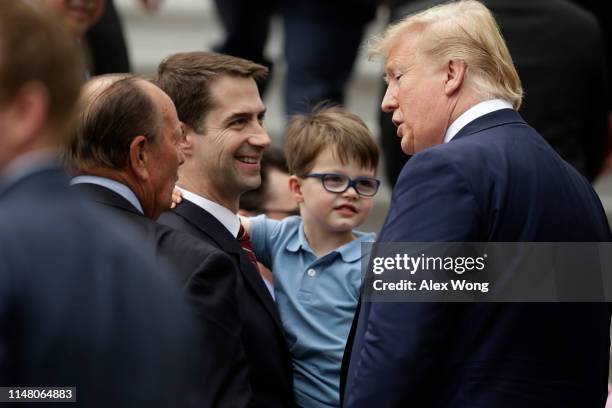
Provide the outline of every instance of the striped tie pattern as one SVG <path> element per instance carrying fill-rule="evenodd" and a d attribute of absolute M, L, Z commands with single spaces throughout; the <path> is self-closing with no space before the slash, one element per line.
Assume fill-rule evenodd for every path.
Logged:
<path fill-rule="evenodd" d="M 251 242 L 249 234 L 247 233 L 242 224 L 241 223 L 239 230 L 237 238 L 241 247 L 245 252 L 250 261 L 254 264 L 257 269 L 259 269 L 257 264 L 257 260 L 253 250 L 252 242 Z"/>

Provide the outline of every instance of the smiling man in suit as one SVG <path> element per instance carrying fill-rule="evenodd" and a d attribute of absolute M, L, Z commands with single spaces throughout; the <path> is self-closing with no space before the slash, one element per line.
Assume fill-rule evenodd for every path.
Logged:
<path fill-rule="evenodd" d="M 403 152 L 414 155 L 401 172 L 393 194 L 391 206 L 378 242 L 577 242 L 610 241 L 610 233 L 600 201 L 586 179 L 561 159 L 535 130 L 526 124 L 518 113 L 522 95 L 521 84 L 507 48 L 490 11 L 478 1 L 468 0 L 444 4 L 411 16 L 389 28 L 373 52 L 385 58 L 385 73 L 388 85 L 381 109 L 392 113 Z M 344 407 L 538 407 L 547 406 L 600 407 L 606 402 L 610 315 L 606 303 L 518 303 L 363 302 L 344 353 Z"/>
<path fill-rule="evenodd" d="M 262 78 L 267 72 L 265 67 L 246 60 L 215 53 L 193 52 L 172 55 L 162 62 L 158 69 L 157 84 L 174 100 L 180 120 L 186 125 L 186 139 L 181 143 L 185 161 L 179 172 L 183 202 L 172 211 L 162 215 L 160 221 L 176 228 L 190 233 L 230 254 L 240 270 L 238 285 L 239 310 L 242 327 L 242 342 L 246 353 L 252 396 L 250 402 L 254 407 L 293 407 L 292 370 L 290 357 L 275 304 L 262 279 L 257 268 L 237 238 L 242 238 L 242 245 L 247 246 L 237 213 L 241 194 L 260 186 L 260 164 L 263 151 L 271 142 L 262 124 L 266 109 L 260 97 L 255 80 Z"/>
<path fill-rule="evenodd" d="M 222 251 L 189 235 L 155 222 L 161 213 L 170 207 L 172 191 L 177 178 L 177 171 L 184 158 L 177 148 L 183 137 L 183 129 L 172 102 L 166 94 L 152 83 L 131 75 L 111 75 L 92 79 L 85 86 L 81 96 L 77 118 L 67 155 L 78 176 L 71 181 L 73 188 L 95 203 L 100 210 L 113 216 L 126 226 L 136 230 L 161 263 L 170 265 L 192 304 L 204 338 L 200 347 L 204 354 L 205 370 L 200 381 L 202 389 L 200 406 L 229 407 L 242 407 L 248 402 L 249 386 L 241 342 L 236 293 L 237 270 L 229 256 Z"/>

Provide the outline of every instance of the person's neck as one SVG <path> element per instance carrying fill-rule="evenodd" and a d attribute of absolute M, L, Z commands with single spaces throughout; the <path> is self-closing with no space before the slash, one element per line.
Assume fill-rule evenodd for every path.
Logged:
<path fill-rule="evenodd" d="M 177 185 L 182 188 L 220 205 L 228 209 L 234 213 L 238 213 L 240 198 L 221 193 L 207 180 L 200 180 L 190 177 L 181 175 Z"/>
<path fill-rule="evenodd" d="M 452 106 L 452 111 L 449 122 L 447 127 L 449 126 L 464 113 L 471 108 L 476 105 L 489 99 L 482 96 L 470 90 L 466 90 L 466 91 L 459 95 L 456 101 Z"/>
<path fill-rule="evenodd" d="M 338 232 L 323 228 L 319 225 L 315 225 L 302 217 L 304 225 L 304 234 L 311 248 L 315 254 L 319 258 L 336 249 L 356 239 L 351 230 Z"/>

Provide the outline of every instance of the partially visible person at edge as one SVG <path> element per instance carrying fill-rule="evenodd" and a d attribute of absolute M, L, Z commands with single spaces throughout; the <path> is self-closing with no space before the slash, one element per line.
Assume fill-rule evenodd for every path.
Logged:
<path fill-rule="evenodd" d="M 31 4 L 19 1 L 2 1 L 0 7 L 0 384 L 4 387 L 76 387 L 55 394 L 88 407 L 131 407 L 145 405 L 150 407 L 191 406 L 192 398 L 198 391 L 193 356 L 197 351 L 194 331 L 185 305 L 177 288 L 155 264 L 153 256 L 130 231 L 126 231 L 116 222 L 93 210 L 69 189 L 67 177 L 56 159 L 57 151 L 65 136 L 84 75 L 84 58 L 72 39 L 57 21 Z"/>

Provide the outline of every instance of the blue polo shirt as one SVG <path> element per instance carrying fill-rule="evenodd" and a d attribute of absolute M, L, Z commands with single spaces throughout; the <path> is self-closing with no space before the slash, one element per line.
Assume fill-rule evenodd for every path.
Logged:
<path fill-rule="evenodd" d="M 303 223 L 299 216 L 288 217 L 282 221 L 271 220 L 262 215 L 250 219 L 252 226 L 251 237 L 255 254 L 259 260 L 273 271 L 276 300 L 292 359 L 294 372 L 294 391 L 297 404 L 303 407 L 339 407 L 339 382 L 342 357 L 358 300 L 361 284 L 361 242 L 375 241 L 375 234 L 353 231 L 356 239 L 319 258 L 312 251 L 305 237 Z"/>

